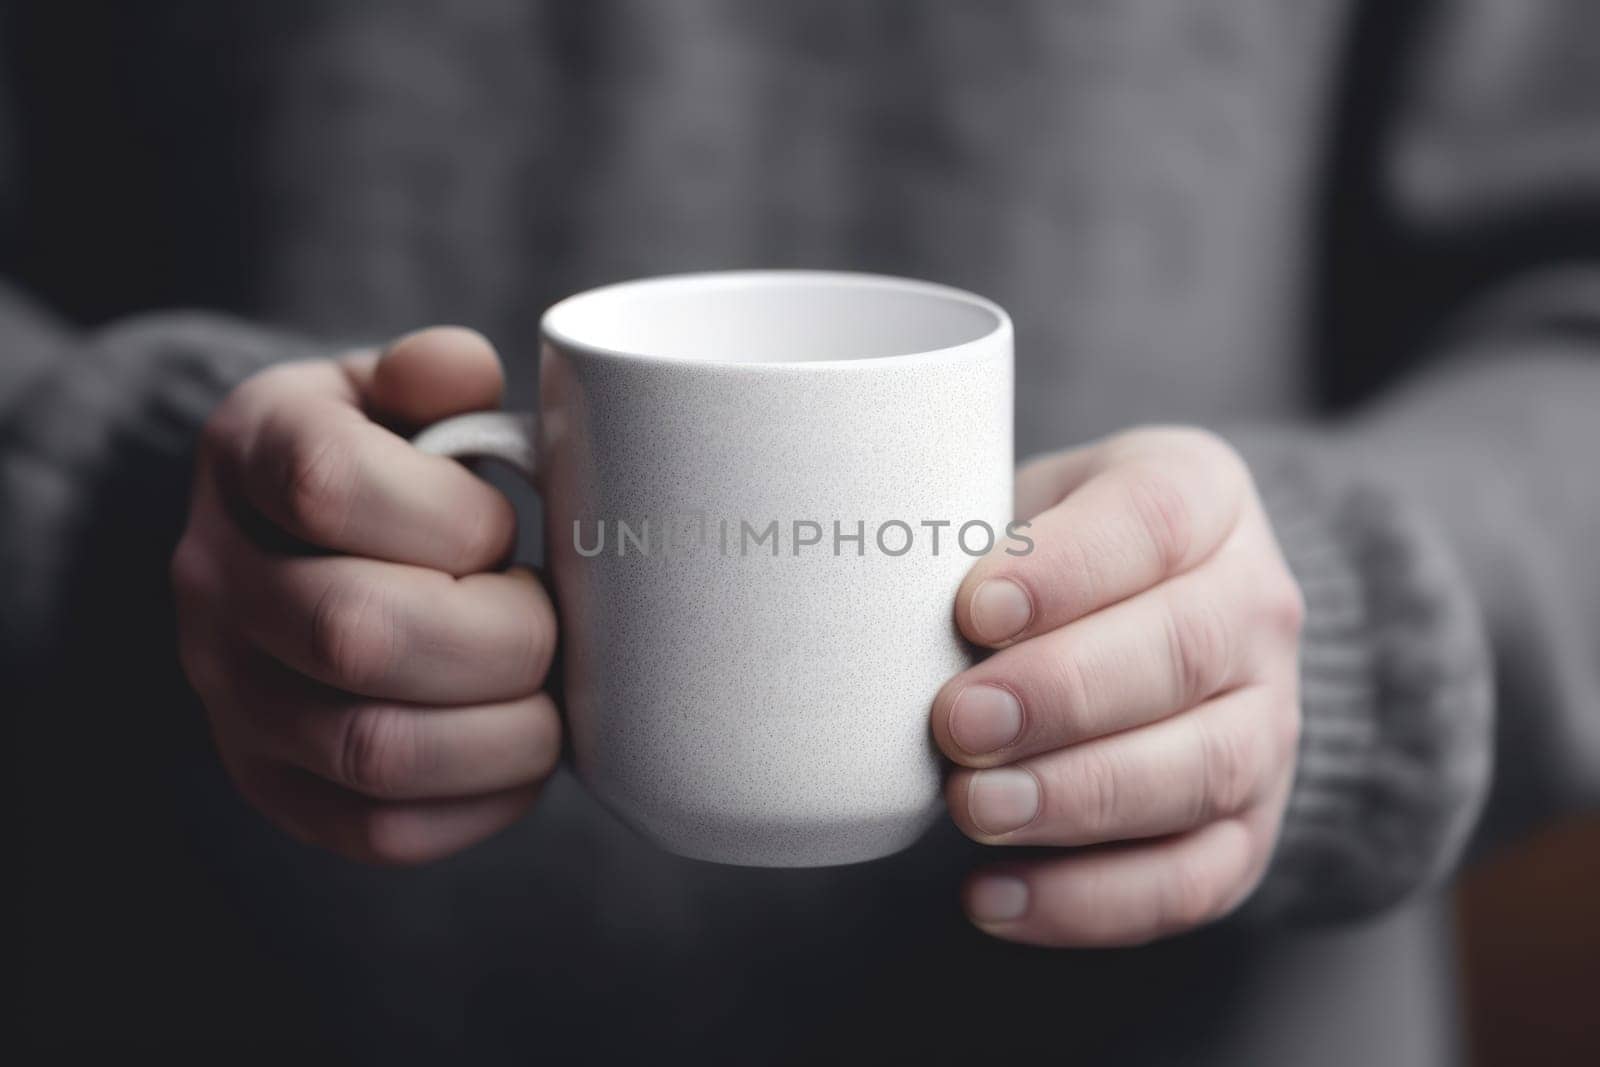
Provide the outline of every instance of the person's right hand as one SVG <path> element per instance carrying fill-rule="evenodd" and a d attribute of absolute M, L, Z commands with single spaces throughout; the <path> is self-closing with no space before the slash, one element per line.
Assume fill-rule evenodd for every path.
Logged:
<path fill-rule="evenodd" d="M 496 406 L 503 384 L 490 344 L 471 330 L 435 328 L 402 338 L 381 355 L 280 365 L 246 380 L 219 405 L 203 432 L 188 524 L 172 561 L 182 664 L 208 712 L 222 759 L 244 796 L 292 836 L 367 862 L 414 865 L 453 853 L 507 826 L 527 809 L 560 755 L 560 722 L 552 699 L 541 691 L 556 641 L 555 612 L 539 580 L 525 568 L 496 573 L 514 544 L 515 516 L 506 498 L 453 460 L 422 454 L 399 435 L 448 415 Z"/>

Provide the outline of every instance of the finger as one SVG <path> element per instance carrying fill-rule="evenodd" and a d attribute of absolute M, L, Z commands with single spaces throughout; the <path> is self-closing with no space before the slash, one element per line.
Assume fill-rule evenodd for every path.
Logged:
<path fill-rule="evenodd" d="M 206 450 L 214 455 L 219 479 L 230 495 L 240 497 L 290 536 L 324 549 L 427 567 L 459 575 L 492 567 L 509 553 L 515 533 L 515 514 L 503 494 L 453 460 L 423 453 L 361 412 L 354 384 L 331 363 L 285 369 L 282 374 L 261 376 L 244 386 L 206 433 Z"/>
<path fill-rule="evenodd" d="M 211 551 L 212 535 L 219 525 L 215 512 L 205 499 L 211 494 L 210 479 L 202 472 L 197 478 L 187 526 L 169 562 L 169 585 L 173 593 L 179 664 L 192 689 L 205 700 L 224 677 L 215 653 L 220 627 L 215 609 L 222 603 L 221 576 L 215 554 Z"/>
<path fill-rule="evenodd" d="M 1019 519 L 1030 519 L 1057 503 L 1090 476 L 1097 461 L 1097 451 L 1093 445 L 1045 454 L 1026 461 L 1016 471 L 1014 488 L 1015 514 Z"/>
<path fill-rule="evenodd" d="M 246 652 L 236 659 L 225 698 L 233 707 L 241 745 L 257 756 L 299 767 L 346 789 L 377 799 L 437 799 L 485 794 L 540 782 L 554 769 L 560 753 L 560 722 L 553 700 L 545 693 L 498 703 L 449 707 L 432 707 L 353 698 L 294 674 L 267 657 Z"/>
<path fill-rule="evenodd" d="M 978 644 L 1000 647 L 1055 628 L 1142 591 L 1197 564 L 1216 548 L 1235 525 L 1249 484 L 1242 462 L 1225 443 L 1202 432 L 1177 430 L 1141 435 L 1138 451 L 1118 456 L 1067 495 L 1061 503 L 1035 516 L 1026 531 L 1035 546 L 1022 556 L 999 550 L 974 564 L 957 595 L 957 620 L 964 634 Z"/>
<path fill-rule="evenodd" d="M 438 326 L 414 332 L 394 341 L 375 364 L 367 391 L 368 409 L 376 417 L 409 432 L 451 415 L 499 407 L 504 385 L 503 373 L 494 347 L 481 333 L 461 326 Z"/>
<path fill-rule="evenodd" d="M 228 594 L 231 560 L 224 549 L 242 538 L 221 500 L 208 458 L 203 452 L 198 458 L 189 514 L 183 534 L 169 563 L 169 583 L 174 599 L 178 660 L 190 685 L 210 712 L 214 697 L 226 691 L 233 666 L 228 657 L 238 642 L 237 629 L 232 623 Z"/>
<path fill-rule="evenodd" d="M 956 824 L 970 837 L 985 844 L 1076 846 L 1171 834 L 1245 812 L 1272 795 L 1289 771 L 1297 722 L 1290 698 L 1274 685 L 1242 688 L 1152 725 L 1049 752 L 1008 766 L 982 770 L 958 769 L 946 778 L 946 800 Z"/>
<path fill-rule="evenodd" d="M 935 699 L 932 716 L 933 735 L 943 752 L 957 763 L 982 768 L 1154 722 L 1243 682 L 1258 656 L 1255 620 L 1271 607 L 1255 603 L 1266 598 L 1267 583 L 1252 581 L 1248 558 L 1228 556 L 1105 609 L 1002 650 L 947 682 Z"/>
<path fill-rule="evenodd" d="M 423 704 L 459 704 L 502 701 L 529 695 L 543 686 L 556 643 L 555 611 L 542 584 L 526 568 L 454 578 L 434 570 L 345 556 L 287 556 L 265 552 L 237 534 L 229 539 L 224 565 L 232 576 L 225 612 L 256 645 L 296 671 L 335 688 L 364 696 Z"/>
<path fill-rule="evenodd" d="M 524 787 L 469 798 L 427 801 L 382 801 L 362 797 L 295 768 L 248 760 L 234 760 L 230 769 L 244 796 L 293 838 L 359 861 L 386 866 L 410 866 L 432 862 L 460 851 L 503 830 L 527 812 L 538 796 L 538 786 Z"/>
<path fill-rule="evenodd" d="M 995 867 L 970 877 L 963 891 L 964 906 L 971 920 L 988 934 L 1008 940 L 1055 947 L 1107 947 L 1137 945 L 1221 918 L 1238 905 L 1258 880 L 1264 854 L 1259 827 L 1231 818 L 1173 838 L 1130 846 L 1115 846 Z"/>

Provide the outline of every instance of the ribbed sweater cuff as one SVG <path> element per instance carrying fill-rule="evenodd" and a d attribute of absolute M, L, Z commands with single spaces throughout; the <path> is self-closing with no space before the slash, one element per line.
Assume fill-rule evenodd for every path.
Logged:
<path fill-rule="evenodd" d="M 64 338 L 47 373 L 35 375 L 7 400 L 12 410 L 0 441 L 0 495 L 13 509 L 0 526 L 0 582 L 8 591 L 0 618 L 0 648 L 24 664 L 58 649 L 70 620 L 62 616 L 77 586 L 97 575 L 114 575 L 114 587 L 156 597 L 165 592 L 165 563 L 183 521 L 197 431 L 218 400 L 241 379 L 272 362 L 329 354 L 330 349 L 219 315 L 200 312 L 169 312 L 135 317 L 90 334 Z"/>
<path fill-rule="evenodd" d="M 1405 501 L 1364 481 L 1358 471 L 1338 471 L 1331 444 L 1305 435 L 1248 433 L 1233 437 L 1248 460 L 1287 561 L 1302 589 L 1307 609 L 1301 649 L 1302 732 L 1294 783 L 1276 849 L 1262 883 L 1242 912 L 1242 918 L 1298 922 L 1336 921 L 1374 913 L 1444 878 L 1456 863 L 1488 792 L 1492 753 L 1491 658 L 1479 611 L 1445 540 Z"/>

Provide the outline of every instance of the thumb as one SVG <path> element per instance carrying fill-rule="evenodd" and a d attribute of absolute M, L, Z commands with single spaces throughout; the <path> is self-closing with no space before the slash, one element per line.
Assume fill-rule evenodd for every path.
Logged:
<path fill-rule="evenodd" d="M 450 415 L 499 407 L 504 381 L 498 357 L 491 343 L 479 332 L 465 327 L 438 326 L 408 334 L 392 342 L 378 358 L 363 389 L 365 404 L 371 416 L 402 430 L 414 430 Z"/>

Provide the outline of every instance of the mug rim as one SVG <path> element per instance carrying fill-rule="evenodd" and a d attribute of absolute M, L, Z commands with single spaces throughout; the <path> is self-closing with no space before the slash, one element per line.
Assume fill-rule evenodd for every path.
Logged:
<path fill-rule="evenodd" d="M 998 341 L 1009 341 L 1014 330 L 1008 313 L 995 302 L 970 291 L 935 282 L 864 271 L 766 268 L 760 269 L 700 271 L 638 277 L 586 289 L 564 297 L 546 309 L 540 319 L 540 336 L 545 342 L 592 357 L 662 367 L 725 368 L 729 370 L 818 371 L 955 362 L 991 348 Z M 733 360 L 691 355 L 667 354 L 607 346 L 580 339 L 561 325 L 561 320 L 573 314 L 574 307 L 593 298 L 618 295 L 622 291 L 670 288 L 701 289 L 712 287 L 748 288 L 781 286 L 798 282 L 833 283 L 862 289 L 904 292 L 939 298 L 982 311 L 992 318 L 992 327 L 977 336 L 952 345 L 919 351 L 823 360 Z"/>

